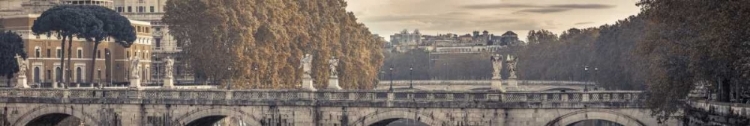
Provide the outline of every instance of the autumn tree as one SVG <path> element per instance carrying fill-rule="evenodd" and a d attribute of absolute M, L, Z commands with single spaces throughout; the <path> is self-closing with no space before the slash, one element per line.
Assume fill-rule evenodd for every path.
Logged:
<path fill-rule="evenodd" d="M 644 41 L 638 45 L 639 53 L 649 58 L 648 68 L 652 70 L 647 81 L 650 95 L 646 106 L 653 108 L 655 114 L 660 120 L 667 119 L 674 113 L 678 111 L 690 90 L 692 90 L 697 82 L 703 82 L 709 84 L 711 89 L 718 93 L 718 100 L 722 102 L 739 102 L 741 93 L 747 93 L 748 81 L 750 74 L 750 49 L 750 30 L 747 30 L 750 13 L 750 1 L 714 1 L 692 0 L 641 0 L 639 4 L 642 8 L 648 22 L 647 33 Z"/>
<path fill-rule="evenodd" d="M 316 87 L 324 87 L 327 83 L 330 74 L 328 60 L 333 57 L 340 59 L 339 70 L 342 87 L 350 89 L 370 89 L 377 80 L 377 69 L 382 63 L 383 57 L 380 51 L 381 44 L 364 25 L 358 22 L 352 13 L 345 10 L 346 4 L 343 0 L 270 1 L 223 0 L 213 1 L 187 0 L 169 0 L 165 8 L 166 12 L 163 21 L 170 25 L 170 32 L 180 42 L 184 44 L 183 49 L 189 64 L 199 74 L 205 75 L 211 80 L 226 82 L 230 80 L 234 83 L 233 88 L 297 88 L 301 82 L 302 71 L 299 66 L 301 57 L 305 54 L 310 54 L 314 55 L 312 75 L 315 80 Z"/>
<path fill-rule="evenodd" d="M 14 32 L 8 31 L 2 31 L 0 34 L 0 69 L 0 76 L 6 77 L 8 81 L 8 85 L 10 85 L 10 81 L 16 74 L 19 70 L 19 65 L 15 56 L 19 56 L 24 59 L 28 58 L 26 53 L 24 50 L 24 44 L 23 40 L 20 35 Z M 19 74 L 25 74 L 24 72 Z"/>

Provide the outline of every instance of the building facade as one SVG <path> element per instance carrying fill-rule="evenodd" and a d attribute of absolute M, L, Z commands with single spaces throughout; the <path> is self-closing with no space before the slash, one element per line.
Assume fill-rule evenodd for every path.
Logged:
<path fill-rule="evenodd" d="M 24 41 L 25 49 L 28 55 L 28 67 L 26 73 L 28 83 L 33 86 L 52 87 L 63 86 L 59 84 L 63 79 L 63 74 L 71 74 L 67 76 L 71 83 L 68 86 L 90 85 L 92 83 L 110 84 L 115 83 L 128 83 L 131 63 L 129 62 L 131 58 L 136 58 L 140 59 L 140 68 L 135 68 L 141 70 L 141 80 L 144 82 L 151 80 L 151 65 L 153 40 L 151 23 L 142 21 L 130 20 L 131 23 L 136 31 L 137 38 L 133 45 L 127 48 L 113 42 L 112 39 L 106 39 L 98 46 L 97 50 L 93 50 L 94 43 L 81 38 L 74 38 L 72 42 L 71 51 L 65 50 L 65 57 L 71 56 L 71 62 L 61 66 L 60 59 L 63 49 L 60 44 L 61 38 L 54 33 L 47 35 L 36 35 L 30 30 L 34 22 L 45 7 L 49 8 L 57 4 L 74 4 L 99 5 L 112 8 L 113 4 L 112 1 L 102 0 L 85 0 L 81 1 L 65 0 L 32 0 L 24 2 L 21 9 L 5 9 L 0 17 L 5 30 L 13 31 L 21 35 Z M 94 58 L 95 65 L 90 61 Z M 94 73 L 89 72 L 93 69 Z"/>
<path fill-rule="evenodd" d="M 138 35 L 152 36 L 149 41 L 151 49 L 146 60 L 150 61 L 149 70 L 151 74 L 143 77 L 151 78 L 149 82 L 142 83 L 147 85 L 154 84 L 159 84 L 164 76 L 164 62 L 166 58 L 170 58 L 175 59 L 174 70 L 174 77 L 179 85 L 182 82 L 190 82 L 195 79 L 187 64 L 179 54 L 182 50 L 180 45 L 172 36 L 168 34 L 169 30 L 168 25 L 164 24 L 161 20 L 165 12 L 164 6 L 167 0 L 20 0 L 16 1 L 7 1 L 0 5 L 0 18 L 18 15 L 39 14 L 48 9 L 56 5 L 63 4 L 95 5 L 108 7 L 118 12 L 132 21 L 137 21 L 146 25 L 149 25 L 148 32 L 144 33 Z"/>
<path fill-rule="evenodd" d="M 170 58 L 174 59 L 175 62 L 173 70 L 174 76 L 178 83 L 184 82 L 189 83 L 194 79 L 192 71 L 188 71 L 189 67 L 180 54 L 182 50 L 181 45 L 169 34 L 169 26 L 162 22 L 162 18 L 165 13 L 166 0 L 113 0 L 113 9 L 126 17 L 133 20 L 144 21 L 150 23 L 153 30 L 151 34 L 153 38 L 153 49 L 151 69 L 154 72 L 149 76 L 155 80 L 150 83 L 161 83 L 164 76 L 165 59 Z"/>

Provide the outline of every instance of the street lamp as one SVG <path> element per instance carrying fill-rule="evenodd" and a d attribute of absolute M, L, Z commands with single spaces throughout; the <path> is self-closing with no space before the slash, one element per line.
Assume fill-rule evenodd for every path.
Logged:
<path fill-rule="evenodd" d="M 111 64 L 112 65 L 111 61 L 108 60 L 107 62 L 111 62 L 109 64 L 111 65 L 107 66 L 108 71 L 109 69 L 109 74 L 107 76 L 108 81 L 109 79 L 109 84 L 108 82 L 107 86 L 111 86 L 112 82 L 112 78 L 110 77 L 114 76 L 112 74 Z M 106 54 L 106 58 L 109 59 L 111 59 L 111 56 L 109 51 L 105 49 Z"/>
<path fill-rule="evenodd" d="M 389 91 L 393 91 L 393 67 L 392 65 L 389 69 L 390 75 L 390 84 Z"/>
<path fill-rule="evenodd" d="M 230 81 L 228 83 L 227 90 L 231 90 L 231 75 L 230 77 Z M 228 72 L 229 70 L 230 74 L 234 73 L 232 71 L 232 68 L 230 67 L 228 67 Z"/>
<path fill-rule="evenodd" d="M 253 63 L 253 71 L 255 75 L 255 79 L 256 81 L 254 85 L 259 86 L 261 85 L 257 82 L 259 79 L 259 74 L 257 72 L 258 68 L 257 64 Z"/>
<path fill-rule="evenodd" d="M 154 78 L 152 79 L 159 80 L 161 78 L 159 74 L 160 72 L 159 65 L 155 65 L 155 69 L 156 73 L 157 76 Z M 154 54 L 152 54 L 152 57 L 151 57 L 153 61 L 156 61 L 156 57 L 155 59 L 156 55 Z M 158 85 L 158 80 L 157 83 Z"/>
<path fill-rule="evenodd" d="M 410 89 L 413 89 L 413 79 L 412 75 L 413 67 L 410 67 L 409 70 L 410 85 Z"/>
<path fill-rule="evenodd" d="M 584 69 L 585 72 L 583 73 L 587 76 L 586 79 L 587 77 L 586 81 L 588 81 L 588 72 L 589 66 L 585 66 Z M 587 92 L 588 91 L 587 82 L 584 82 L 584 92 Z"/>

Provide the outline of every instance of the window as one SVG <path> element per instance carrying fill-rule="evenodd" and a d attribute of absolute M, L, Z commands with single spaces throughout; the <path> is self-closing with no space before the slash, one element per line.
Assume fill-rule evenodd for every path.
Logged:
<path fill-rule="evenodd" d="M 151 13 L 155 12 L 155 10 L 154 6 L 150 6 L 150 11 Z"/>
<path fill-rule="evenodd" d="M 132 10 L 131 6 L 128 6 L 127 8 L 127 12 L 132 12 Z"/>
<path fill-rule="evenodd" d="M 56 52 L 57 56 L 57 58 L 61 58 L 62 56 L 62 50 L 60 49 L 56 49 L 57 54 Z"/>
<path fill-rule="evenodd" d="M 101 79 L 101 70 L 97 70 L 97 77 L 100 81 Z"/>
<path fill-rule="evenodd" d="M 119 12 L 123 12 L 123 7 L 117 7 L 117 11 Z"/>
<path fill-rule="evenodd" d="M 62 80 L 62 71 L 60 67 L 56 67 L 55 71 L 56 75 L 55 73 L 56 77 L 55 81 L 56 79 L 58 82 Z"/>
<path fill-rule="evenodd" d="M 145 12 L 145 7 L 141 6 L 138 7 L 138 12 Z"/>
<path fill-rule="evenodd" d="M 40 58 L 41 56 L 41 51 L 38 46 L 37 48 L 36 46 L 35 53 L 35 57 Z"/>
<path fill-rule="evenodd" d="M 81 49 L 78 49 L 77 52 L 77 57 L 79 58 L 83 58 L 82 55 L 83 57 L 83 53 Z"/>
<path fill-rule="evenodd" d="M 46 78 L 47 80 L 51 80 L 52 78 L 51 77 L 52 73 L 51 75 L 51 70 L 47 70 L 46 73 L 47 77 Z"/>
<path fill-rule="evenodd" d="M 82 75 L 83 77 L 82 73 L 82 69 L 79 67 L 77 67 L 76 70 L 76 82 L 81 83 L 82 81 Z"/>
<path fill-rule="evenodd" d="M 101 51 L 99 50 L 97 50 L 97 58 L 101 58 Z"/>
<path fill-rule="evenodd" d="M 40 81 L 40 71 L 39 67 L 34 67 L 34 83 L 39 83 Z"/>
<path fill-rule="evenodd" d="M 47 49 L 47 58 L 51 58 L 51 50 L 49 49 Z"/>

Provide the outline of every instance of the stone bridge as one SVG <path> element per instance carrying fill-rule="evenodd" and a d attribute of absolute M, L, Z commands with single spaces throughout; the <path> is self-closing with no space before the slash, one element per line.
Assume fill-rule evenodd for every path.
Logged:
<path fill-rule="evenodd" d="M 166 126 L 189 125 L 209 125 L 222 121 L 242 126 L 270 125 L 293 126 L 372 126 L 385 125 L 400 119 L 406 119 L 432 126 L 496 126 L 500 125 L 515 126 L 525 125 L 540 126 L 563 126 L 586 120 L 604 120 L 628 126 L 660 125 L 641 104 L 644 98 L 641 91 L 546 92 L 510 92 L 428 91 L 329 91 L 267 90 L 163 89 L 0 89 L 1 125 L 19 126 L 32 125 L 56 125 L 70 120 L 88 126 Z M 678 125 L 675 123 L 665 123 L 671 125 Z"/>

